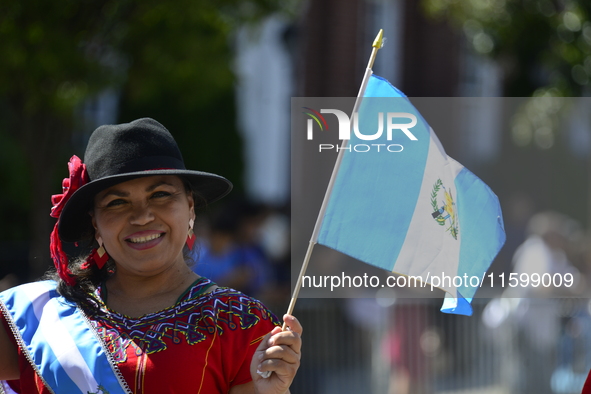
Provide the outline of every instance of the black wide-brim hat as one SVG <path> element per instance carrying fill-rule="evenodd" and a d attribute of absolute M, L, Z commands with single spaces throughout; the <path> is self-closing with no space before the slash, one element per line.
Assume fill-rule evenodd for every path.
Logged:
<path fill-rule="evenodd" d="M 221 176 L 206 172 L 187 170 L 178 145 L 168 130 L 158 122 L 149 118 L 143 118 L 132 122 L 116 125 L 107 125 L 97 128 L 90 137 L 83 160 L 90 182 L 82 186 L 72 194 L 64 206 L 59 217 L 58 230 L 59 237 L 65 242 L 76 242 L 82 240 L 93 229 L 89 212 L 93 205 L 96 194 L 114 185 L 139 177 L 163 175 L 176 175 L 187 181 L 203 200 L 201 205 L 211 203 L 228 194 L 232 188 L 231 182 Z M 200 201 L 195 201 L 198 208 Z"/>

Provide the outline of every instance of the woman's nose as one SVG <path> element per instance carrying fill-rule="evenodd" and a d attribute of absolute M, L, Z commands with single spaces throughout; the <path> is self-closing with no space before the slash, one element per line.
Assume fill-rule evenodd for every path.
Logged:
<path fill-rule="evenodd" d="M 148 204 L 134 204 L 132 210 L 130 218 L 130 223 L 136 225 L 144 225 L 149 223 L 155 218 L 152 211 Z"/>

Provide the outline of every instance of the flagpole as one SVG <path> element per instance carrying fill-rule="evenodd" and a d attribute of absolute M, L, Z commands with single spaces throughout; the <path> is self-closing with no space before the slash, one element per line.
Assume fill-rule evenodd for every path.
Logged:
<path fill-rule="evenodd" d="M 339 168 L 341 164 L 344 152 L 349 140 L 343 140 L 339 153 L 337 157 L 325 195 L 313 231 L 295 287 L 292 296 L 288 309 L 286 313 L 292 315 L 301 287 L 303 277 L 307 269 L 314 245 L 317 243 L 318 236 L 323 219 Z M 354 105 L 353 110 L 353 114 L 357 113 L 360 104 L 370 77 L 373 74 L 372 69 L 378 50 L 383 46 L 383 29 L 380 29 L 372 45 L 373 49 Z M 286 330 L 286 323 L 283 323 L 283 330 Z"/>

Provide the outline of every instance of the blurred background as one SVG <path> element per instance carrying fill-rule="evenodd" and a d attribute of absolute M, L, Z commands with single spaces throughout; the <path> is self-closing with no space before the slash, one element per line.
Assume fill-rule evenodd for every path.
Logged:
<path fill-rule="evenodd" d="M 64 0 L 58 5 L 40 0 L 3 0 L 0 7 L 0 220 L 0 289 L 38 278 L 51 266 L 48 236 L 55 222 L 49 216 L 51 195 L 61 193 L 61 179 L 67 176 L 67 161 L 73 153 L 82 157 L 89 134 L 100 124 L 125 122 L 148 115 L 163 123 L 177 139 L 189 168 L 222 174 L 235 183 L 233 195 L 203 211 L 198 230 L 201 240 L 195 269 L 224 285 L 233 286 L 263 300 L 281 317 L 289 302 L 291 258 L 301 263 L 324 189 L 307 187 L 310 168 L 320 177 L 330 175 L 332 162 L 307 162 L 304 150 L 290 144 L 290 97 L 356 97 L 376 32 L 382 27 L 387 38 L 373 69 L 411 97 L 520 97 L 544 99 L 532 102 L 534 117 L 526 108 L 504 121 L 506 109 L 496 101 L 473 100 L 471 127 L 443 128 L 431 122 L 448 153 L 484 180 L 500 196 L 508 241 L 490 269 L 495 272 L 514 272 L 539 262 L 551 273 L 567 268 L 578 273 L 584 285 L 590 273 L 589 249 L 591 150 L 591 88 L 591 3 L 585 0 L 187 0 L 168 1 L 100 0 Z M 579 393 L 591 364 L 591 307 L 584 291 L 567 299 L 500 298 L 475 299 L 473 317 L 443 315 L 439 310 L 441 299 L 301 299 L 294 310 L 305 326 L 302 364 L 291 393 Z M 309 231 L 291 232 L 292 220 L 309 227 Z M 291 211 L 295 201 L 313 207 L 303 212 Z M 574 107 L 576 116 L 564 115 Z"/>

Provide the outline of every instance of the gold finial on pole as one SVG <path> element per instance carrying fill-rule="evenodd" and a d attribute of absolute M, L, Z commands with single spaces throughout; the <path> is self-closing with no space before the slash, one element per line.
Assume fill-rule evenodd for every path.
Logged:
<path fill-rule="evenodd" d="M 372 70 L 377 53 L 378 50 L 383 46 L 384 40 L 383 33 L 383 29 L 380 29 L 372 45 L 373 48 L 372 51 L 367 68 Z"/>
<path fill-rule="evenodd" d="M 380 29 L 378 34 L 375 39 L 372 45 L 372 47 L 379 49 L 383 46 L 383 29 Z"/>

